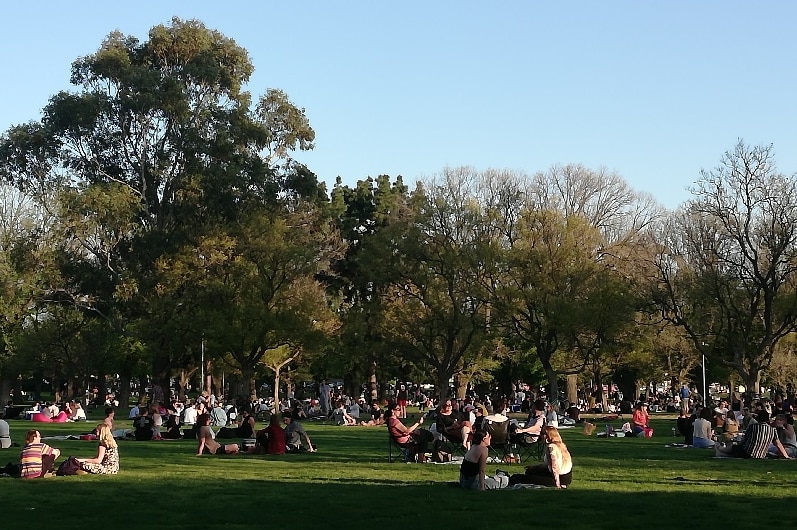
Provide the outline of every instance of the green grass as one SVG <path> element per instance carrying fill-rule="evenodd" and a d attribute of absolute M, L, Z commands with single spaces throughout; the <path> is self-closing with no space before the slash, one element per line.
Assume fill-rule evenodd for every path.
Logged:
<path fill-rule="evenodd" d="M 153 442 L 120 441 L 121 469 L 120 475 L 58 477 L 28 481 L 0 478 L 0 529 L 131 528 L 264 528 L 276 525 L 287 528 L 363 528 L 385 530 L 395 528 L 447 528 L 478 525 L 494 528 L 530 527 L 583 528 L 670 528 L 686 524 L 693 527 L 729 523 L 741 528 L 766 526 L 784 522 L 797 489 L 797 461 L 714 459 L 712 451 L 664 447 L 677 439 L 669 434 L 675 420 L 658 418 L 652 422 L 657 435 L 650 439 L 633 439 L 586 437 L 577 429 L 562 431 L 575 461 L 574 482 L 568 490 L 464 491 L 446 485 L 458 477 L 458 465 L 388 463 L 385 427 L 341 427 L 305 422 L 310 437 L 319 447 L 319 453 L 281 456 L 239 455 L 226 457 L 194 456 L 196 443 L 188 440 Z M 87 432 L 94 424 L 37 424 L 11 419 L 12 439 L 22 441 L 25 430 L 35 426 L 45 435 Z M 95 441 L 51 441 L 66 456 L 95 456 Z M 0 450 L 0 465 L 17 460 L 19 448 Z"/>

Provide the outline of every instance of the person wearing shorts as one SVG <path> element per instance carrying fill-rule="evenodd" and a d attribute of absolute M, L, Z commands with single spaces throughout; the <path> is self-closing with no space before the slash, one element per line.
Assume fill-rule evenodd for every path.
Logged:
<path fill-rule="evenodd" d="M 197 436 L 198 438 L 198 447 L 196 455 L 199 456 L 205 454 L 217 455 L 226 454 L 234 454 L 239 452 L 239 446 L 235 444 L 220 445 L 215 439 L 215 435 L 210 426 L 211 419 L 209 414 L 203 413 L 197 419 L 197 424 L 199 428 Z"/>

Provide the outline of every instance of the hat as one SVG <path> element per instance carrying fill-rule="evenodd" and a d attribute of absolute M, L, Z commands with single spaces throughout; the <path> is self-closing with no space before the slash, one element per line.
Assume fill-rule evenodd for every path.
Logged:
<path fill-rule="evenodd" d="M 466 412 L 469 412 L 475 409 L 475 407 L 469 404 L 464 407 L 464 411 Z"/>
<path fill-rule="evenodd" d="M 488 414 L 487 410 L 485 406 L 480 404 L 476 408 L 480 411 L 483 416 L 485 416 Z"/>

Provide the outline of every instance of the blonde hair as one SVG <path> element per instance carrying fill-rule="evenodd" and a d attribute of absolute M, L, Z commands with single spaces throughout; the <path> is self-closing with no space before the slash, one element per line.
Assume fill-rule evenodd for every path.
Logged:
<path fill-rule="evenodd" d="M 544 428 L 546 436 L 547 436 L 549 443 L 563 444 L 563 440 L 557 428 L 553 426 L 545 426 Z"/>
<path fill-rule="evenodd" d="M 97 433 L 99 442 L 103 445 L 109 448 L 117 448 L 117 444 L 112 432 L 111 428 L 105 423 L 100 423 L 96 428 Z"/>

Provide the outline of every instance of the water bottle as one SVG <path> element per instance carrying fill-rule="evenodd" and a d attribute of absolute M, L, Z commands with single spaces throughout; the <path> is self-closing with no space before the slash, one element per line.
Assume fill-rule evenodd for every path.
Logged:
<path fill-rule="evenodd" d="M 674 437 L 678 435 L 677 434 L 676 428 L 672 428 L 672 434 Z"/>

